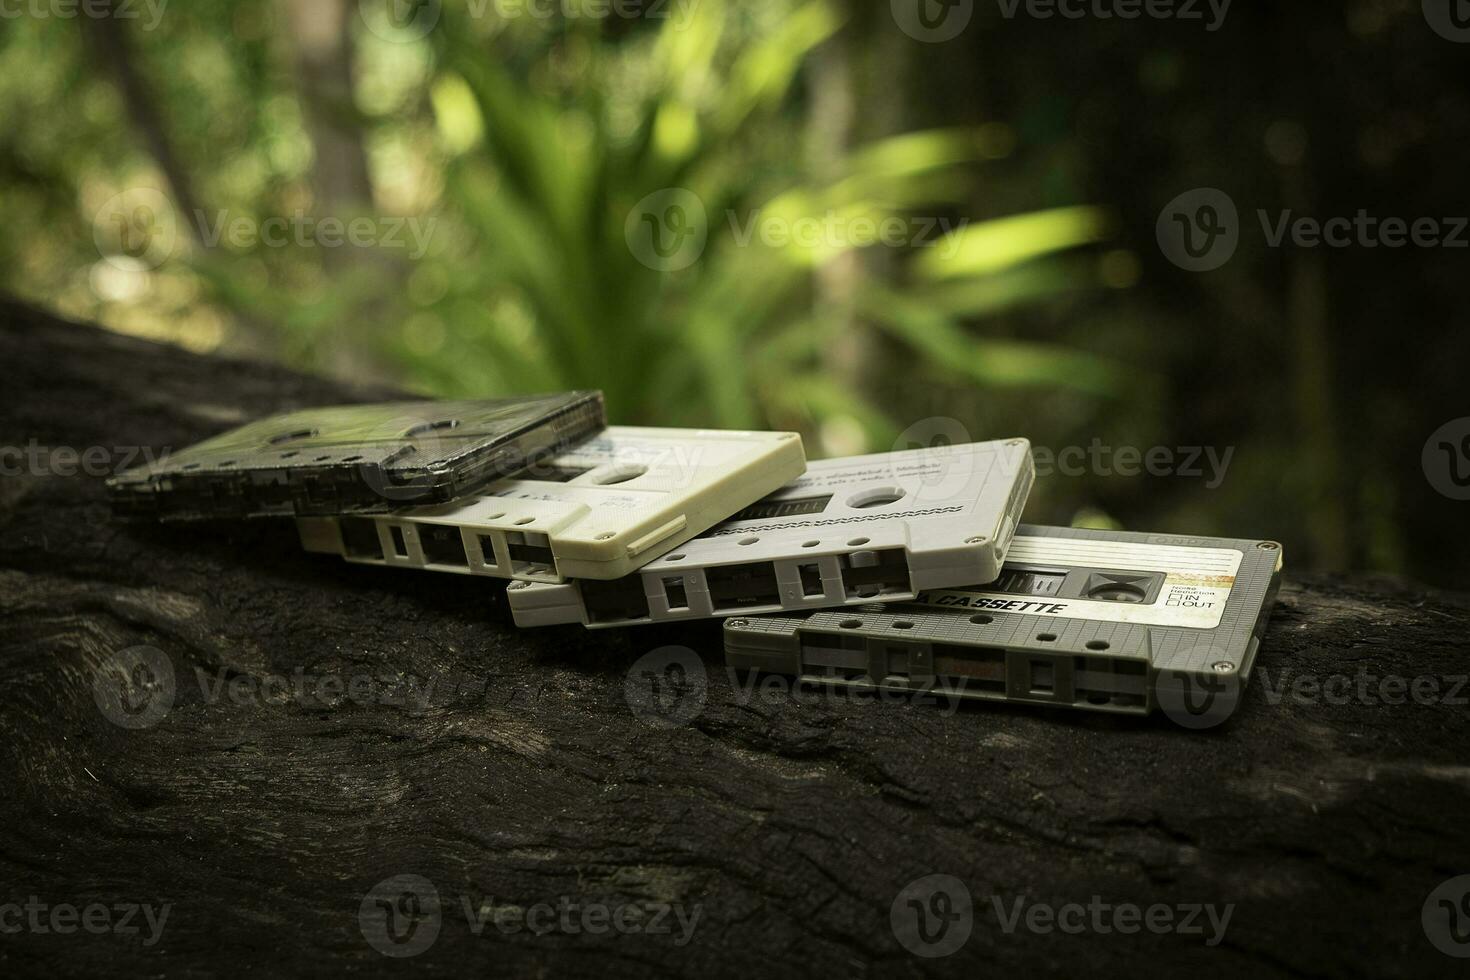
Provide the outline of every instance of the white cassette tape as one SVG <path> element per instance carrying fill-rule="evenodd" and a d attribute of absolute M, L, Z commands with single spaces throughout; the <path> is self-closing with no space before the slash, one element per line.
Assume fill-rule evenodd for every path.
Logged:
<path fill-rule="evenodd" d="M 614 581 L 577 581 L 555 586 L 514 583 L 507 593 L 517 625 L 532 626 L 577 622 L 594 628 L 750 613 L 807 610 L 868 602 L 912 599 L 922 590 L 989 582 L 998 575 L 1035 476 L 1028 442 L 1022 438 L 817 461 L 799 479 L 641 569 L 638 574 Z"/>
<path fill-rule="evenodd" d="M 343 555 L 348 561 L 553 583 L 567 578 L 616 579 L 682 543 L 802 473 L 806 466 L 801 441 L 797 433 L 674 429 L 613 426 L 597 437 L 459 502 L 368 517 L 300 518 L 296 523 L 307 551 Z"/>

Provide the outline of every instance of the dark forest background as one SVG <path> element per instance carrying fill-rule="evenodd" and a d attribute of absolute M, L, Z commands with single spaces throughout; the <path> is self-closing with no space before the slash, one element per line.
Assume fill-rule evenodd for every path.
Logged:
<path fill-rule="evenodd" d="M 1435 219 L 1446 234 L 1470 212 L 1470 51 L 1417 0 L 1231 5 L 1222 24 L 1178 19 L 1040 18 L 1001 2 L 913 2 L 490 0 L 99 0 L 90 16 L 61 16 L 51 1 L 0 16 L 0 289 L 119 331 L 452 397 L 600 386 L 618 423 L 800 428 L 815 458 L 943 439 L 1027 436 L 1049 456 L 1095 446 L 1081 471 L 1051 472 L 1037 485 L 1030 521 L 1281 539 L 1294 567 L 1379 570 L 1448 585 L 1470 586 L 1470 521 L 1425 457 L 1432 433 L 1470 413 L 1465 287 L 1470 249 L 1269 244 L 1256 215 Z M 1170 202 L 1197 188 L 1218 188 L 1238 207 L 1238 250 L 1218 269 L 1192 272 L 1173 262 L 1155 234 Z M 1119 474 L 1114 458 L 1167 447 L 1176 472 L 1198 446 L 1230 461 L 1223 473 Z M 370 243 L 325 245 L 322 218 L 374 228 Z M 893 218 L 912 234 L 899 244 L 862 242 L 856 229 Z M 785 242 L 758 229 L 800 227 L 803 218 L 825 229 L 817 241 Z M 317 230 L 276 242 L 254 234 L 283 219 Z M 924 40 L 927 23 L 961 27 L 947 40 Z"/>

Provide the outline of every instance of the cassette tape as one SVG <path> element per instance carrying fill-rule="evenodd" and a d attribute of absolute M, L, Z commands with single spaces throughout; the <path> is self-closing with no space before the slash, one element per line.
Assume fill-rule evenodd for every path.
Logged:
<path fill-rule="evenodd" d="M 545 582 L 562 582 L 568 577 L 611 579 L 626 575 L 799 475 L 806 467 L 800 436 L 796 433 L 672 429 L 611 426 L 598 437 L 488 487 L 474 497 L 449 505 L 411 508 L 385 516 L 297 519 L 302 542 L 308 551 L 343 555 L 348 561 Z"/>
<path fill-rule="evenodd" d="M 1158 708 L 1189 728 L 1218 724 L 1234 710 L 1252 668 L 1279 581 L 1283 553 L 1276 542 L 1021 526 L 999 579 L 988 586 L 924 591 L 915 602 L 883 604 L 806 615 L 732 618 L 724 624 L 727 666 L 799 677 L 803 682 L 864 690 L 937 692 L 956 697 L 1144 715 Z"/>
<path fill-rule="evenodd" d="M 448 502 L 522 469 L 545 454 L 559 452 L 600 431 L 605 425 L 602 392 L 586 391 L 494 400 L 390 403 L 309 409 L 259 420 L 110 479 L 107 487 L 119 515 L 155 517 L 166 520 L 385 512 L 398 505 Z"/>
<path fill-rule="evenodd" d="M 514 584 L 506 591 L 517 625 L 525 627 L 574 622 L 596 628 L 728 615 L 810 609 L 868 602 L 913 599 L 920 590 L 992 580 L 999 571 L 1035 476 L 1028 442 L 1022 438 L 817 461 L 797 480 L 639 570 L 637 574 L 614 581 L 577 581 L 559 585 Z"/>

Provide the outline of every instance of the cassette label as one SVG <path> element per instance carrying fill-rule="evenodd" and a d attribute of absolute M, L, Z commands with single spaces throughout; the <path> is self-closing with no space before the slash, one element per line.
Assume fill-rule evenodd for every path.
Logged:
<path fill-rule="evenodd" d="M 1233 549 L 1190 548 L 1120 542 L 1079 542 L 1061 539 L 1018 535 L 1013 543 L 1007 565 L 1026 577 L 1026 589 L 1064 582 L 1066 568 L 1084 565 L 1105 574 L 1107 569 L 1163 574 L 1163 579 L 1152 593 L 1144 592 L 1138 602 L 1122 602 L 1112 599 L 1067 598 L 1063 601 L 1021 600 L 1012 593 L 968 590 L 923 592 L 916 600 L 919 604 L 943 608 L 983 609 L 1098 621 L 1209 629 L 1219 626 L 1241 559 L 1241 552 Z"/>
<path fill-rule="evenodd" d="M 727 615 L 821 608 L 873 601 L 912 599 L 923 589 L 990 581 L 999 572 L 1034 477 L 1027 441 L 1017 439 L 814 461 L 802 477 L 643 568 L 627 582 L 573 582 L 559 586 L 516 585 L 507 594 L 518 626 L 576 622 L 595 628 Z"/>

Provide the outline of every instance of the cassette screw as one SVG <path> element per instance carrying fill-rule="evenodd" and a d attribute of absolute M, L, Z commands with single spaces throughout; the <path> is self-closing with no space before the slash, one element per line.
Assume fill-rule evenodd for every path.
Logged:
<path fill-rule="evenodd" d="M 1223 673 L 1227 673 L 1235 670 L 1235 664 L 1227 661 L 1221 661 L 1213 664 L 1213 668 L 1216 672 Z"/>

